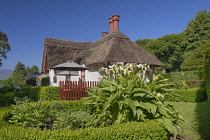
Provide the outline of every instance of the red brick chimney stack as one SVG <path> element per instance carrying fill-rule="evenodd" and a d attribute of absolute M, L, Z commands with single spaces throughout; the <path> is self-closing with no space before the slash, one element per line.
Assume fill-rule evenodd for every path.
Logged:
<path fill-rule="evenodd" d="M 114 23 L 112 18 L 111 16 L 108 20 L 110 25 L 110 33 L 113 32 L 114 28 L 113 22 Z"/>
<path fill-rule="evenodd" d="M 120 16 L 118 15 L 114 15 L 112 16 L 113 24 L 113 30 L 112 31 L 120 30 L 119 29 L 119 20 Z"/>

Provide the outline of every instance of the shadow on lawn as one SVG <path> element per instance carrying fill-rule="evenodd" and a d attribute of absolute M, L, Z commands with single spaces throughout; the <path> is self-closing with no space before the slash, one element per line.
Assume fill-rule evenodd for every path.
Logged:
<path fill-rule="evenodd" d="M 197 103 L 196 108 L 196 118 L 198 122 L 197 123 L 197 131 L 198 131 L 200 135 L 202 140 L 209 140 L 210 138 L 210 105 L 209 101 L 208 103 L 206 102 L 202 102 L 204 103 Z"/>

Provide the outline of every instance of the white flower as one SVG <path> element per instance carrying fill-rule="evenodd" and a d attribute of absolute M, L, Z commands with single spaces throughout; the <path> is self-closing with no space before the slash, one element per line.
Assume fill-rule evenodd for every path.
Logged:
<path fill-rule="evenodd" d="M 142 68 L 142 64 L 140 64 L 136 66 L 139 68 Z"/>
<path fill-rule="evenodd" d="M 158 97 L 164 98 L 164 96 L 162 94 L 158 93 L 157 96 Z"/>
<path fill-rule="evenodd" d="M 120 65 L 124 65 L 124 63 L 123 62 L 119 62 L 116 64 Z"/>
<path fill-rule="evenodd" d="M 115 66 L 113 65 L 109 66 L 107 66 L 111 69 Z"/>

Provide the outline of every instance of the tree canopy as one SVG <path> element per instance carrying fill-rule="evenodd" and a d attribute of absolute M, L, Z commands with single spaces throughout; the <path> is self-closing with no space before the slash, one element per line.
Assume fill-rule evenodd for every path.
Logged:
<path fill-rule="evenodd" d="M 140 39 L 135 42 L 152 54 L 156 56 L 159 60 L 165 64 L 165 67 L 167 72 L 184 70 L 198 70 L 200 66 L 200 62 L 203 62 L 202 57 L 199 57 L 199 53 L 203 53 L 202 50 L 196 50 L 194 49 L 199 48 L 210 40 L 210 12 L 206 10 L 205 10 L 198 12 L 195 16 L 195 18 L 191 19 L 186 28 L 182 33 L 176 34 L 166 35 L 156 39 Z M 196 63 L 191 63 L 193 62 L 192 59 Z M 198 60 L 194 60 L 195 59 L 200 59 Z"/>
<path fill-rule="evenodd" d="M 7 55 L 6 55 L 9 50 L 10 52 L 10 46 L 8 42 L 7 34 L 4 33 L 0 31 L 0 68 L 2 65 L 2 60 L 5 59 L 6 59 Z"/>
<path fill-rule="evenodd" d="M 10 78 L 12 81 L 13 85 L 20 85 L 25 83 L 25 78 L 24 77 L 26 74 L 25 65 L 23 63 L 19 62 L 18 62 L 12 75 Z"/>
<path fill-rule="evenodd" d="M 35 65 L 34 64 L 31 68 L 29 67 L 25 67 L 25 65 L 23 63 L 19 62 L 18 62 L 12 75 L 9 79 L 11 80 L 13 85 L 18 85 L 25 84 L 32 85 L 36 85 L 36 79 L 32 77 L 33 78 L 25 78 L 24 76 L 34 73 L 39 73 L 39 68 Z"/>

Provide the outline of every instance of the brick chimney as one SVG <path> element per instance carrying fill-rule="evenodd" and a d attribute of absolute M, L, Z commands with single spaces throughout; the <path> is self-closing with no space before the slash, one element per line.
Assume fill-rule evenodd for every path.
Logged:
<path fill-rule="evenodd" d="M 102 37 L 103 37 L 109 33 L 107 32 L 102 32 Z"/>
<path fill-rule="evenodd" d="M 119 30 L 119 20 L 120 16 L 118 15 L 114 15 L 111 17 L 111 21 L 109 17 L 110 27 L 110 32 L 112 32 L 118 30 Z"/>
<path fill-rule="evenodd" d="M 114 23 L 112 18 L 111 16 L 108 20 L 110 25 L 110 33 L 113 32 L 114 28 L 113 22 Z"/>

